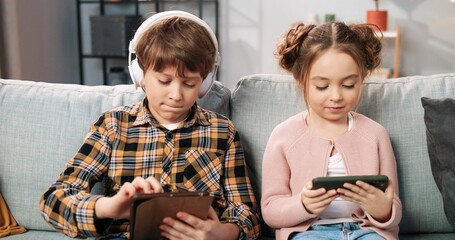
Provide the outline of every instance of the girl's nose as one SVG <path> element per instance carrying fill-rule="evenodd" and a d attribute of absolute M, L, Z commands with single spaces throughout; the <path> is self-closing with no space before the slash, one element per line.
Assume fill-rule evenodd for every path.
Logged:
<path fill-rule="evenodd" d="M 331 100 L 337 102 L 335 101 L 339 101 L 343 98 L 342 97 L 341 89 L 337 88 L 333 88 L 331 92 L 330 99 Z"/>

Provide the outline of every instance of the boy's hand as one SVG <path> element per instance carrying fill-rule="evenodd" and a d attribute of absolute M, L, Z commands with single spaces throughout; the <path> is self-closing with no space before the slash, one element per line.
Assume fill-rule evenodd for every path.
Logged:
<path fill-rule="evenodd" d="M 338 197 L 336 190 L 332 190 L 328 191 L 322 188 L 314 190 L 312 190 L 312 185 L 311 181 L 306 184 L 301 193 L 301 199 L 302 203 L 307 211 L 312 214 L 319 214 L 323 212 L 336 197 Z"/>
<path fill-rule="evenodd" d="M 362 209 L 367 212 L 375 219 L 380 222 L 385 222 L 390 219 L 392 206 L 394 195 L 394 188 L 390 180 L 385 192 L 371 185 L 361 181 L 357 181 L 356 184 L 345 183 L 342 188 L 337 189 L 337 191 L 343 199 L 359 204 Z"/>
<path fill-rule="evenodd" d="M 97 200 L 95 204 L 95 216 L 99 219 L 107 218 L 118 219 L 128 219 L 130 215 L 131 198 L 134 194 L 147 193 L 157 193 L 164 192 L 159 181 L 152 177 L 145 179 L 141 177 L 136 177 L 132 183 L 128 182 L 122 185 L 118 193 L 111 197 L 103 197 Z"/>
<path fill-rule="evenodd" d="M 166 238 L 171 240 L 184 239 L 205 240 L 212 239 L 216 240 L 231 239 L 238 239 L 240 233 L 240 229 L 236 224 L 230 223 L 221 223 L 214 209 L 211 207 L 209 211 L 209 215 L 207 219 L 203 220 L 192 215 L 182 212 L 177 212 L 177 219 L 168 217 L 163 219 L 163 224 L 159 227 L 163 231 L 161 235 Z"/>

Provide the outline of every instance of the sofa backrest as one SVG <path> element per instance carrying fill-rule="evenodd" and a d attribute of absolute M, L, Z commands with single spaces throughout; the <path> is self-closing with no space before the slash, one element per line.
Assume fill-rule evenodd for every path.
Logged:
<path fill-rule="evenodd" d="M 69 160 L 78 151 L 89 128 L 99 117 L 103 112 L 112 108 L 142 100 L 144 93 L 140 90 L 134 89 L 133 85 L 101 86 L 86 86 L 67 84 L 55 84 L 39 82 L 0 79 L 0 191 L 5 199 L 12 214 L 21 225 L 29 229 L 40 230 L 51 230 L 39 213 L 39 198 L 46 188 L 55 181 Z M 230 90 L 216 82 L 210 92 L 202 99 L 198 100 L 199 104 L 208 109 L 216 111 L 228 116 L 229 110 Z M 96 191 L 101 189 L 99 184 Z"/>
<path fill-rule="evenodd" d="M 382 124 L 388 131 L 391 139 L 397 161 L 400 190 L 400 196 L 403 206 L 403 217 L 400 227 L 400 233 L 455 232 L 448 222 L 443 211 L 443 204 L 441 195 L 435 183 L 431 170 L 426 139 L 426 127 L 424 121 L 424 110 L 421 104 L 421 97 L 438 98 L 455 98 L 455 74 L 438 74 L 440 75 L 406 77 L 384 81 L 373 81 L 366 83 L 365 92 L 359 111 Z"/>
<path fill-rule="evenodd" d="M 397 161 L 400 190 L 400 195 L 403 205 L 403 217 L 400 227 L 400 233 L 454 232 L 443 213 L 442 199 L 432 176 L 427 150 L 424 119 L 420 98 L 424 96 L 431 98 L 455 97 L 455 74 L 441 74 L 443 75 L 406 77 L 397 79 L 381 80 L 375 81 L 369 80 L 365 83 L 363 98 L 358 111 L 382 124 L 389 132 Z M 260 202 L 262 157 L 270 132 L 278 123 L 299 112 L 306 109 L 303 98 L 291 77 L 286 75 L 257 74 L 242 78 L 233 91 L 231 99 L 231 118 L 239 131 L 241 140 L 245 150 L 248 165 L 252 174 L 251 178 L 256 197 Z M 265 235 L 273 235 L 273 231 L 265 226 L 264 230 Z"/>

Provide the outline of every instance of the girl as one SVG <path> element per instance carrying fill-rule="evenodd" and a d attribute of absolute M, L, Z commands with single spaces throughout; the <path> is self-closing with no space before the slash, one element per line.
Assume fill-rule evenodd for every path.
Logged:
<path fill-rule="evenodd" d="M 380 65 L 381 42 L 369 25 L 361 24 L 347 25 L 339 21 L 317 26 L 299 23 L 292 27 L 285 35 L 276 52 L 281 67 L 291 73 L 304 95 L 307 110 L 289 118 L 274 129 L 270 137 L 264 153 L 262 179 L 262 212 L 265 222 L 271 227 L 276 228 L 276 239 L 398 239 L 398 225 L 401 219 L 402 209 L 398 193 L 396 162 L 389 137 L 384 127 L 363 115 L 353 111 L 360 102 L 364 78 Z M 359 180 L 354 184 L 345 183 L 343 188 L 328 191 L 322 188 L 313 190 L 311 182 L 313 178 L 324 176 L 364 175 L 388 175 L 389 184 L 385 192 Z"/>

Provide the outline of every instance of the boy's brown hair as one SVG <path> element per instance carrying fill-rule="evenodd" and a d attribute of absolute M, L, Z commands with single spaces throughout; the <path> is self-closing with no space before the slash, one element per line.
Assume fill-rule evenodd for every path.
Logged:
<path fill-rule="evenodd" d="M 155 24 L 146 31 L 138 41 L 136 49 L 138 63 L 141 68 L 145 72 L 150 69 L 158 72 L 169 66 L 176 66 L 178 76 L 184 77 L 185 69 L 194 72 L 199 72 L 203 79 L 211 72 L 215 63 L 216 49 L 210 35 L 204 27 L 193 21 L 188 19 L 176 17 L 172 17 Z"/>

